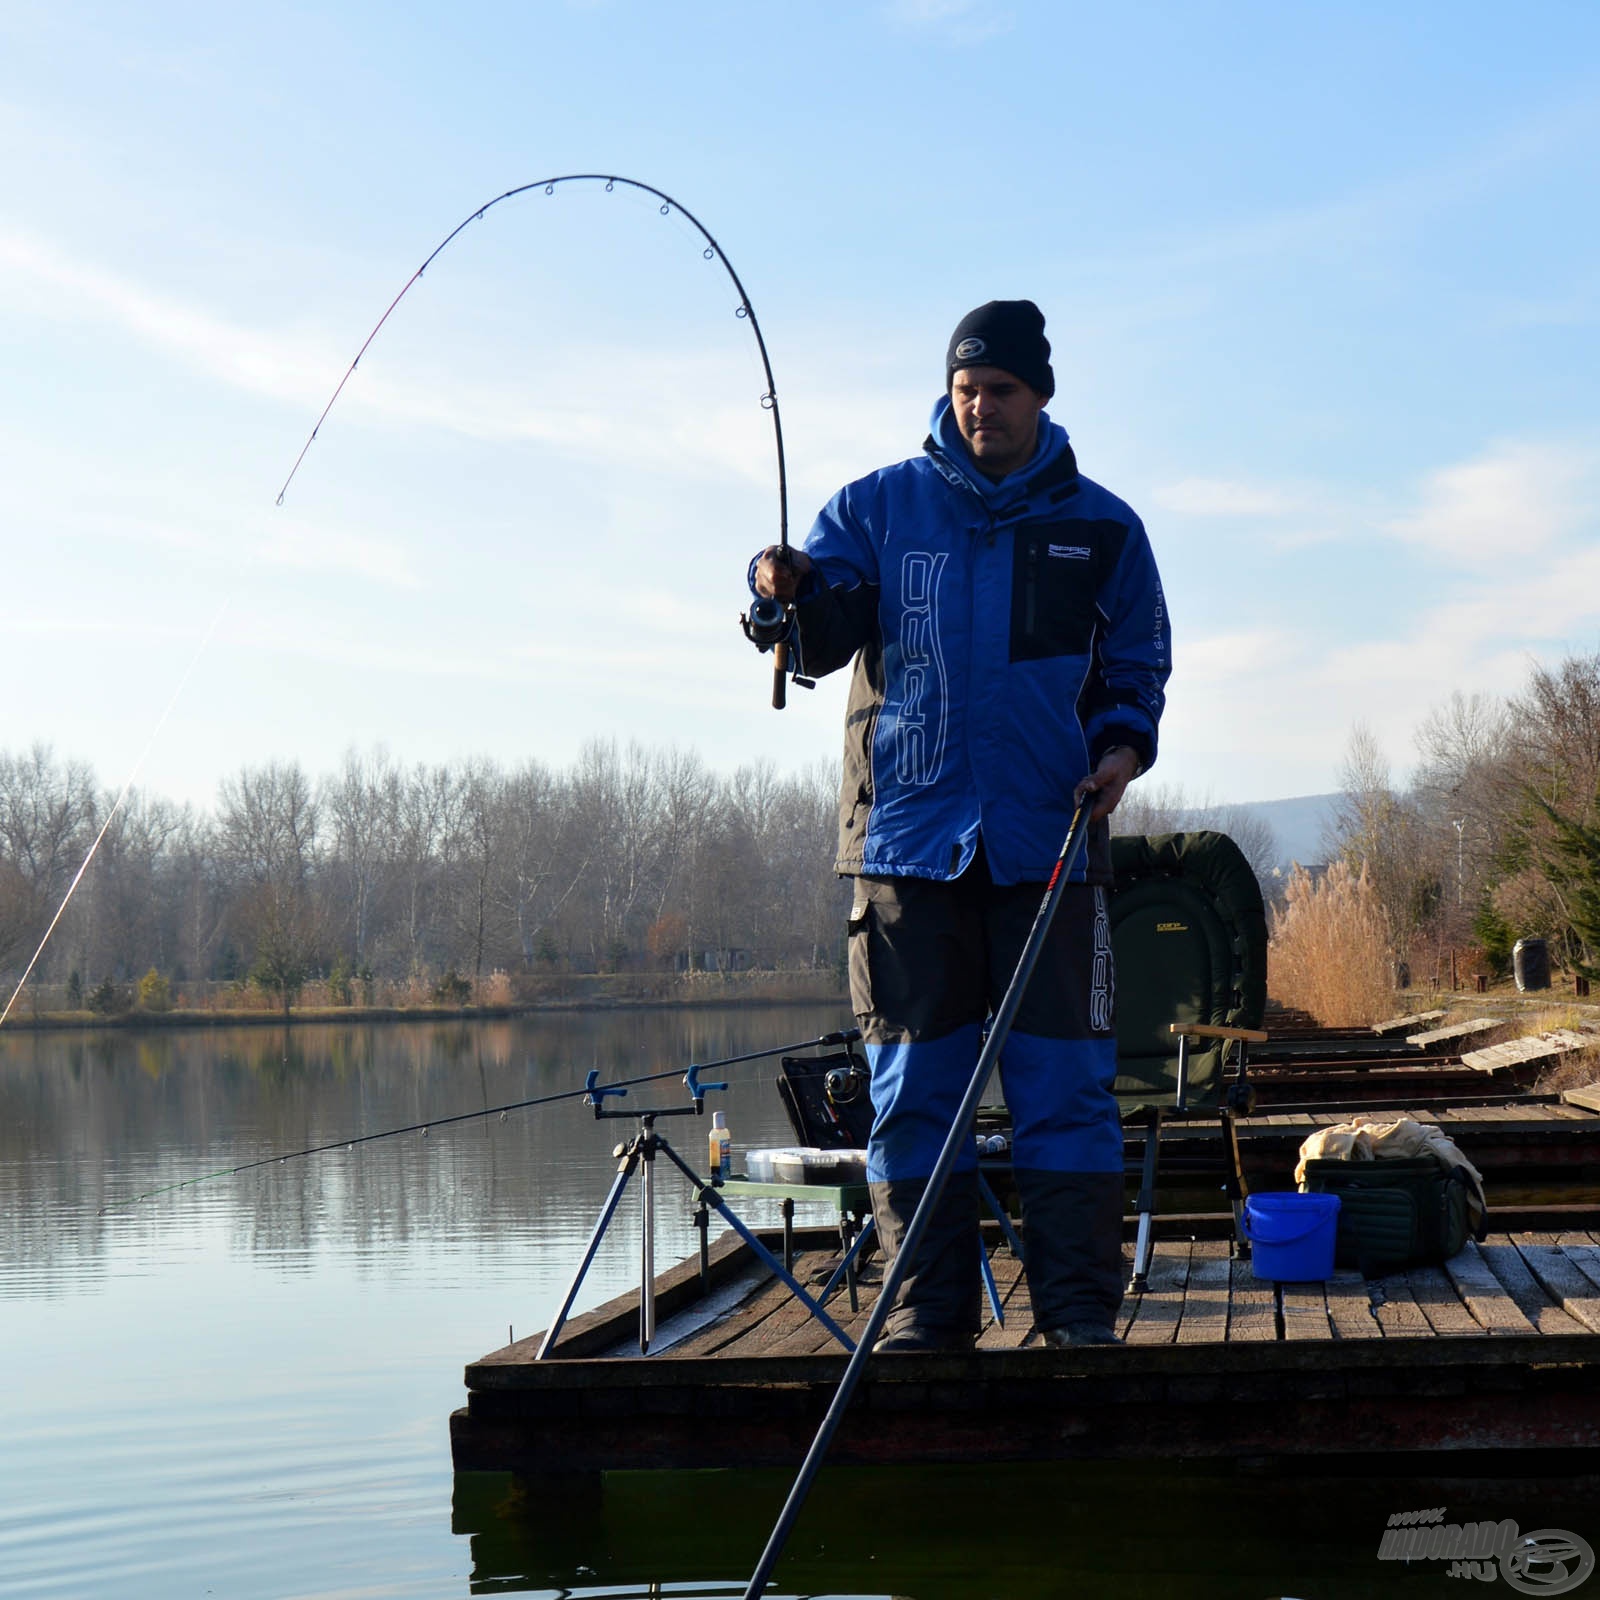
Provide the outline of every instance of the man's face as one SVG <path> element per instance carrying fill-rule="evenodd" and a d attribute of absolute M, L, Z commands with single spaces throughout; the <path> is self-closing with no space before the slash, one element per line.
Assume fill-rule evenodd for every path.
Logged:
<path fill-rule="evenodd" d="M 1039 414 L 1045 398 L 1016 376 L 998 367 L 981 366 L 958 369 L 952 377 L 951 396 L 958 429 L 978 468 L 987 476 L 997 480 L 1029 462 L 1036 447 Z"/>

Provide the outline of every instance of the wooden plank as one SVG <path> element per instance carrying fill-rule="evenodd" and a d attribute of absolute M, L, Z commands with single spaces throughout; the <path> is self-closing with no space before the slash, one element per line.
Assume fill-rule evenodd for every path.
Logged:
<path fill-rule="evenodd" d="M 820 1350 L 838 1351 L 843 1348 L 812 1315 L 804 1303 L 781 1284 L 779 1303 L 740 1339 L 724 1348 L 724 1353 L 747 1354 L 798 1355 L 816 1353 Z M 815 1299 L 839 1259 L 837 1254 L 819 1259 L 815 1253 L 796 1259 L 793 1271 L 796 1278 Z M 838 1321 L 838 1307 L 829 1307 L 829 1315 Z M 841 1303 L 848 1314 L 848 1301 L 846 1297 Z"/>
<path fill-rule="evenodd" d="M 1249 1260 L 1234 1258 L 1229 1263 L 1229 1320 L 1227 1337 L 1230 1342 L 1276 1342 L 1280 1332 L 1275 1288 L 1270 1282 L 1256 1279 Z"/>
<path fill-rule="evenodd" d="M 1413 1033 L 1432 1028 L 1443 1022 L 1449 1013 L 1443 1009 L 1435 1009 L 1390 1019 L 1372 1025 L 1371 1032 L 1381 1038 L 1402 1034 Z"/>
<path fill-rule="evenodd" d="M 1333 1332 L 1323 1283 L 1281 1283 L 1278 1287 L 1285 1341 L 1331 1340 Z"/>
<path fill-rule="evenodd" d="M 1374 1339 L 1383 1337 L 1383 1330 L 1373 1311 L 1372 1301 L 1366 1281 L 1359 1272 L 1341 1269 L 1325 1287 L 1327 1306 L 1335 1337 L 1339 1339 Z"/>
<path fill-rule="evenodd" d="M 1426 1050 L 1436 1049 L 1485 1036 L 1508 1026 L 1506 1020 L 1491 1018 L 1479 1018 L 1424 1031 L 1407 1036 L 1406 1042 Z"/>
<path fill-rule="evenodd" d="M 1564 1230 L 1556 1236 L 1555 1243 L 1565 1256 L 1591 1283 L 1600 1289 L 1600 1251 L 1590 1233 L 1579 1230 Z"/>
<path fill-rule="evenodd" d="M 1411 1268 L 1406 1275 L 1414 1299 L 1432 1329 L 1440 1335 L 1487 1337 L 1487 1331 L 1462 1303 L 1449 1276 L 1437 1266 Z"/>
<path fill-rule="evenodd" d="M 1554 1302 L 1591 1332 L 1600 1332 L 1600 1290 L 1556 1244 L 1551 1234 L 1514 1233 L 1511 1238 L 1529 1269 Z"/>
<path fill-rule="evenodd" d="M 1585 1332 L 1583 1326 L 1556 1304 L 1532 1273 L 1517 1246 L 1507 1239 L 1495 1237 L 1481 1245 L 1471 1245 L 1481 1256 L 1518 1309 L 1540 1334 L 1551 1336 L 1570 1335 Z"/>
<path fill-rule="evenodd" d="M 1561 1099 L 1569 1106 L 1590 1112 L 1600 1113 L 1600 1082 L 1562 1091 Z"/>
<path fill-rule="evenodd" d="M 1174 1343 L 1182 1316 L 1184 1295 L 1189 1269 L 1191 1245 L 1187 1240 L 1157 1243 L 1153 1256 L 1149 1276 L 1150 1287 L 1143 1295 L 1129 1297 L 1124 1303 L 1124 1313 L 1131 1313 L 1124 1334 L 1125 1343 L 1133 1345 Z"/>
<path fill-rule="evenodd" d="M 1425 1338 L 1433 1335 L 1433 1330 L 1422 1310 L 1417 1304 L 1405 1274 L 1392 1274 L 1372 1282 L 1374 1312 L 1386 1338 Z"/>
<path fill-rule="evenodd" d="M 1461 1300 L 1477 1323 L 1491 1335 L 1525 1334 L 1538 1331 L 1535 1324 L 1521 1308 L 1495 1273 L 1476 1242 L 1469 1239 L 1462 1251 L 1444 1263 L 1443 1269 Z"/>
<path fill-rule="evenodd" d="M 1201 1240 L 1192 1244 L 1182 1315 L 1177 1334 L 1177 1343 L 1222 1343 L 1226 1338 L 1229 1310 L 1230 1264 L 1227 1240 Z"/>

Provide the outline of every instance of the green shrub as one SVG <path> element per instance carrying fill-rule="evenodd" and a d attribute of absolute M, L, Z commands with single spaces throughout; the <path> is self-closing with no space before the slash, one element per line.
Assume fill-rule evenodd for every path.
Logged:
<path fill-rule="evenodd" d="M 434 987 L 433 998 L 436 1003 L 447 1005 L 466 1005 L 472 1000 L 473 986 L 471 980 L 461 976 L 451 967 Z"/>
<path fill-rule="evenodd" d="M 342 1006 L 350 1006 L 353 1002 L 354 991 L 352 970 L 341 955 L 335 961 L 328 975 L 329 997 L 332 1004 Z"/>
<path fill-rule="evenodd" d="M 116 1015 L 124 1013 L 129 1007 L 128 997 L 109 975 L 89 993 L 87 1000 L 88 1009 L 98 1015 Z"/>

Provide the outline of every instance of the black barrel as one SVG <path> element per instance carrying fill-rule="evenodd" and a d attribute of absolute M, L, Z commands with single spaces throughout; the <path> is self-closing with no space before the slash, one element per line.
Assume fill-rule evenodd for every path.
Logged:
<path fill-rule="evenodd" d="M 1517 941 L 1513 949 L 1513 962 L 1516 987 L 1519 992 L 1549 989 L 1551 981 L 1547 941 L 1542 938 L 1525 938 Z"/>

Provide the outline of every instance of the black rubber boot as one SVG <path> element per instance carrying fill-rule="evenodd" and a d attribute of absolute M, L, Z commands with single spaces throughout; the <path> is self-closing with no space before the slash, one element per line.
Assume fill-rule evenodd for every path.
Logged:
<path fill-rule="evenodd" d="M 1085 1337 L 1087 1330 L 1113 1331 L 1121 1304 L 1124 1276 L 1120 1249 L 1124 1186 L 1122 1173 L 1061 1173 L 1019 1168 L 1014 1174 L 1022 1202 L 1025 1264 L 1035 1324 L 1043 1333 L 1074 1330 L 1073 1343 L 1106 1342 Z"/>
<path fill-rule="evenodd" d="M 978 1186 L 976 1172 L 952 1174 L 922 1238 L 921 1247 L 874 1349 L 885 1350 L 970 1349 L 979 1328 L 981 1283 L 978 1256 Z M 926 1187 L 924 1180 L 900 1180 L 870 1185 L 874 1217 L 886 1270 L 895 1258 Z"/>

